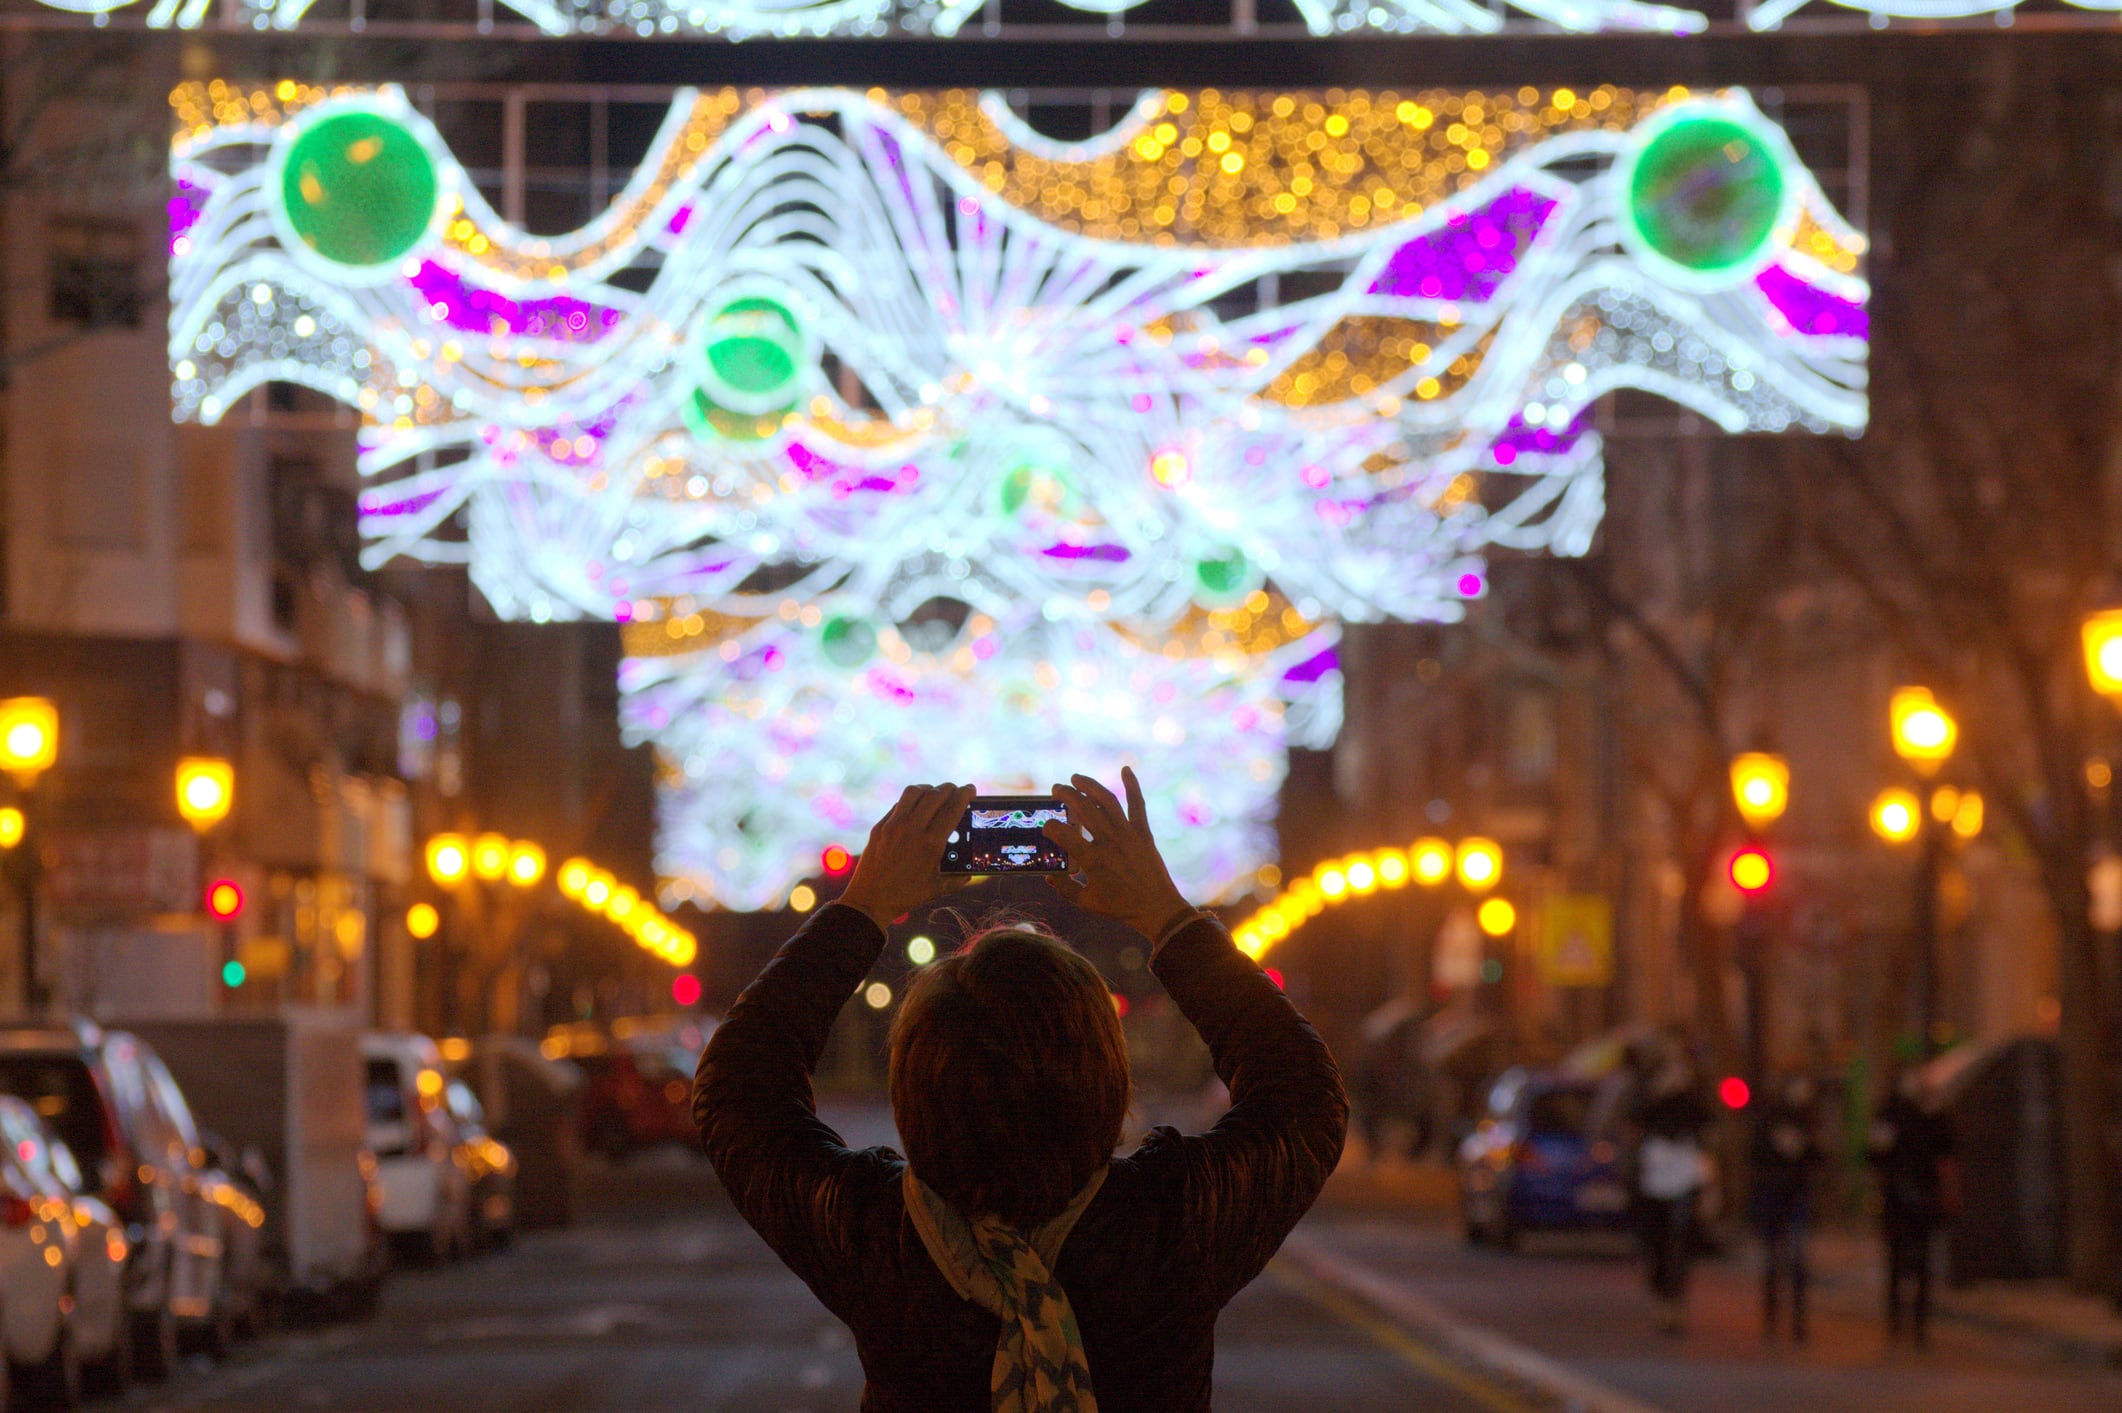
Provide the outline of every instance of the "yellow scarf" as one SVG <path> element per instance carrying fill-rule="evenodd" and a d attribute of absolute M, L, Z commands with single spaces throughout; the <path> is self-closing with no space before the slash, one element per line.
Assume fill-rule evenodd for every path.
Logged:
<path fill-rule="evenodd" d="M 1101 1186 L 1108 1169 L 1100 1167 L 1060 1213 L 1028 1234 L 994 1216 L 967 1218 L 907 1170 L 903 1188 L 906 1208 L 932 1259 L 960 1298 L 972 1300 L 1003 1321 L 991 1375 L 991 1413 L 1096 1413 L 1096 1402 L 1078 1327 L 1066 1293 L 1050 1271 L 1071 1228 Z"/>

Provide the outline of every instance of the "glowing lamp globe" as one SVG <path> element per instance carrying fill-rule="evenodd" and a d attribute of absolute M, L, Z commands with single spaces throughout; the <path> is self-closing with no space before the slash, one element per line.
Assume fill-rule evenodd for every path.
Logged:
<path fill-rule="evenodd" d="M 821 865 L 827 876 L 838 877 L 850 872 L 853 861 L 851 854 L 844 846 L 833 845 L 826 848 L 821 854 Z"/>
<path fill-rule="evenodd" d="M 1494 841 L 1478 837 L 1471 837 L 1460 842 L 1455 859 L 1455 869 L 1461 885 L 1475 892 L 1486 891 L 1500 881 L 1503 869 L 1502 850 Z"/>
<path fill-rule="evenodd" d="M 440 919 L 437 909 L 425 902 L 414 903 L 407 911 L 405 921 L 407 933 L 416 940 L 425 940 L 434 936 L 439 929 Z"/>
<path fill-rule="evenodd" d="M 862 666 L 875 654 L 878 644 L 878 636 L 874 627 L 864 619 L 847 616 L 835 616 L 825 620 L 820 630 L 819 647 L 827 661 L 838 667 L 851 670 Z"/>
<path fill-rule="evenodd" d="M 533 886 L 543 877 L 546 865 L 546 857 L 542 848 L 532 841 L 515 841 L 510 848 L 507 864 L 507 877 L 514 886 L 526 888 Z"/>
<path fill-rule="evenodd" d="M 1892 738 L 1896 752 L 1923 774 L 1933 773 L 1952 753 L 1957 739 L 1957 723 L 1936 702 L 1929 688 L 1903 687 L 1895 691 L 1890 698 L 1889 712 Z"/>
<path fill-rule="evenodd" d="M 233 769 L 228 761 L 216 758 L 188 757 L 178 761 L 175 774 L 176 801 L 180 815 L 196 830 L 204 831 L 218 823 L 228 814 L 232 804 L 233 786 Z"/>
<path fill-rule="evenodd" d="M 453 886 L 464 881 L 470 870 L 470 848 L 463 836 L 455 833 L 444 833 L 433 836 L 426 845 L 425 862 L 430 878 L 440 886 Z"/>
<path fill-rule="evenodd" d="M 11 850 L 20 844 L 26 832 L 26 818 L 20 809 L 12 807 L 0 808 L 0 850 Z"/>
<path fill-rule="evenodd" d="M 681 972 L 672 981 L 672 996 L 674 1003 L 681 1007 L 691 1007 L 698 1004 L 702 995 L 702 984 L 697 976 L 689 972 Z"/>
<path fill-rule="evenodd" d="M 776 299 L 749 296 L 724 305 L 708 319 L 696 371 L 698 386 L 683 408 L 687 424 L 704 440 L 754 441 L 770 437 L 800 400 L 802 379 L 810 361 L 802 329 L 794 314 Z"/>
<path fill-rule="evenodd" d="M 485 833 L 473 840 L 470 846 L 470 864 L 472 872 L 483 881 L 496 882 L 502 879 L 508 870 L 511 851 L 510 841 L 498 833 Z"/>
<path fill-rule="evenodd" d="M 1615 178 L 1621 192 L 1621 232 L 1628 249 L 1667 282 L 1689 289 L 1718 289 L 1742 283 L 1761 270 L 1797 213 L 1798 191 L 1786 172 L 1786 145 L 1779 132 L 1749 108 L 1708 100 L 1673 105 L 1641 126 L 1635 142 L 1616 165 Z"/>
<path fill-rule="evenodd" d="M 2082 625 L 2084 655 L 2089 679 L 2094 689 L 2112 698 L 2122 697 L 2122 608 L 2110 608 L 2090 615 Z"/>
<path fill-rule="evenodd" d="M 1348 891 L 1349 881 L 1344 868 L 1338 864 L 1324 864 L 1314 871 L 1314 881 L 1319 893 L 1329 900 L 1337 900 Z"/>
<path fill-rule="evenodd" d="M 1884 791 L 1875 799 L 1870 814 L 1870 822 L 1875 833 L 1884 841 L 1895 844 L 1905 843 L 1914 838 L 1921 827 L 1921 805 L 1912 792 L 1896 787 Z"/>
<path fill-rule="evenodd" d="M 581 899 L 595 869 L 584 859 L 571 858 L 562 864 L 556 876 L 556 884 L 562 894 L 571 899 Z"/>
<path fill-rule="evenodd" d="M 1395 848 L 1386 848 L 1378 851 L 1375 857 L 1375 866 L 1380 884 L 1389 889 L 1403 888 L 1409 880 L 1409 862 L 1405 852 Z"/>
<path fill-rule="evenodd" d="M 1729 769 L 1735 805 L 1749 825 L 1760 828 L 1772 823 L 1784 813 L 1788 803 L 1789 768 L 1781 756 L 1763 752 L 1748 752 L 1735 757 Z"/>
<path fill-rule="evenodd" d="M 1366 859 L 1359 859 L 1350 863 L 1345 870 L 1348 887 L 1353 892 L 1359 895 L 1367 895 L 1375 891 L 1378 885 L 1378 876 L 1375 867 Z"/>
<path fill-rule="evenodd" d="M 1409 850 L 1409 867 L 1414 880 L 1421 885 L 1431 887 L 1439 885 L 1451 876 L 1454 864 L 1454 851 L 1449 843 L 1441 839 L 1425 838 L 1416 841 Z"/>
<path fill-rule="evenodd" d="M 313 121 L 291 125 L 282 135 L 270 189 L 277 200 L 275 213 L 291 248 L 306 251 L 317 263 L 356 280 L 389 278 L 433 234 L 443 209 L 443 186 L 434 156 L 406 120 L 380 106 L 343 106 Z"/>
<path fill-rule="evenodd" d="M 0 766 L 23 780 L 32 780 L 55 762 L 58 739 L 58 718 L 56 708 L 49 700 L 37 697 L 19 697 L 0 701 Z"/>

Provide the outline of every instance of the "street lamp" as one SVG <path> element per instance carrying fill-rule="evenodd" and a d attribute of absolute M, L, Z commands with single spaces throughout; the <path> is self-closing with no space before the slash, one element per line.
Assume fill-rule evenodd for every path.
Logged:
<path fill-rule="evenodd" d="M 510 841 L 500 834 L 489 832 L 480 835 L 472 841 L 470 848 L 471 869 L 481 881 L 499 882 L 508 870 L 511 850 Z"/>
<path fill-rule="evenodd" d="M 453 887 L 463 882 L 470 870 L 470 852 L 468 844 L 461 834 L 443 833 L 431 837 L 426 848 L 426 865 L 430 877 L 439 887 Z"/>
<path fill-rule="evenodd" d="M 206 757 L 186 757 L 179 760 L 175 772 L 175 792 L 179 813 L 193 829 L 203 835 L 226 817 L 232 806 L 234 777 L 232 765 L 224 759 Z"/>
<path fill-rule="evenodd" d="M 1409 851 L 1409 868 L 1416 882 L 1425 887 L 1438 886 L 1452 875 L 1454 856 L 1453 847 L 1445 840 L 1432 837 L 1417 839 Z"/>
<path fill-rule="evenodd" d="M 511 845 L 507 865 L 507 876 L 510 882 L 520 888 L 528 888 L 534 885 L 543 877 L 546 866 L 546 857 L 542 848 L 534 842 L 518 840 Z"/>
<path fill-rule="evenodd" d="M 1922 1035 L 1918 1047 L 1927 1056 L 1937 1043 L 1939 978 L 1938 951 L 1938 895 L 1944 847 L 1949 837 L 1971 838 L 1981 830 L 1982 806 L 1979 795 L 1942 785 L 1931 791 L 1928 806 L 1909 790 L 1887 790 L 1876 799 L 1872 811 L 1873 830 L 1890 843 L 1917 841 L 1919 850 L 1915 879 L 1915 944 L 1918 955 Z M 1906 686 L 1894 690 L 1888 705 L 1893 749 L 1924 781 L 1932 780 L 1955 749 L 1959 727 L 1926 687 Z M 1962 819 L 1965 800 L 1973 801 Z"/>
<path fill-rule="evenodd" d="M 1957 723 L 1936 702 L 1930 690 L 1922 687 L 1901 687 L 1891 695 L 1889 711 L 1893 745 L 1897 753 L 1925 778 L 1932 777 L 1952 753 L 1957 739 Z"/>
<path fill-rule="evenodd" d="M 56 759 L 59 725 L 56 708 L 50 700 L 39 697 L 19 697 L 0 700 L 0 768 L 11 772 L 25 790 L 33 786 L 37 776 L 53 765 Z"/>
<path fill-rule="evenodd" d="M 1788 805 L 1789 767 L 1781 756 L 1765 752 L 1745 752 L 1733 758 L 1730 768 L 1730 778 L 1736 807 L 1749 826 L 1757 830 L 1765 828 L 1781 817 Z"/>
<path fill-rule="evenodd" d="M 0 851 L 10 851 L 20 844 L 26 832 L 26 819 L 21 809 L 10 806 L 0 808 Z"/>
<path fill-rule="evenodd" d="M 1503 868 L 1502 850 L 1494 841 L 1479 837 L 1470 837 L 1461 841 L 1456 852 L 1455 869 L 1460 883 L 1471 892 L 1484 892 L 1499 882 Z"/>

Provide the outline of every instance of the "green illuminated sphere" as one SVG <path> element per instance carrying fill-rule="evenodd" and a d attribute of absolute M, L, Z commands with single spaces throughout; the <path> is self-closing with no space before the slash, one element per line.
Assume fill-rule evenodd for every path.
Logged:
<path fill-rule="evenodd" d="M 711 402 L 733 413 L 755 416 L 773 415 L 792 407 L 799 398 L 805 354 L 800 326 L 792 312 L 774 300 L 754 297 L 736 300 L 725 306 L 709 319 L 704 351 L 703 390 Z"/>
<path fill-rule="evenodd" d="M 307 126 L 294 139 L 284 162 L 280 195 L 288 225 L 309 251 L 334 264 L 357 268 L 391 265 L 411 253 L 432 229 L 441 187 L 433 157 L 404 123 L 379 113 L 357 110 L 326 117 Z"/>
<path fill-rule="evenodd" d="M 1708 285 L 1741 279 L 1755 271 L 1776 237 L 1792 192 L 1779 155 L 1755 126 L 1717 111 L 1684 115 L 1659 127 L 1622 167 L 1624 220 L 1634 244 L 1693 283 Z"/>
<path fill-rule="evenodd" d="M 859 618 L 837 616 L 827 620 L 820 629 L 821 649 L 825 657 L 836 666 L 850 670 L 861 666 L 873 656 L 877 645 L 877 633 L 869 623 Z"/>
<path fill-rule="evenodd" d="M 1234 547 L 1200 559 L 1195 563 L 1195 575 L 1199 590 L 1196 596 L 1201 602 L 1212 605 L 1228 604 L 1244 598 L 1256 587 L 1260 580 L 1248 556 Z"/>

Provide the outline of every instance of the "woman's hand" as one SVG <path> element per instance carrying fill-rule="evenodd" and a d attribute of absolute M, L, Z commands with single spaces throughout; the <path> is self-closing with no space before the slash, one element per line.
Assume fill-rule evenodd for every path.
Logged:
<path fill-rule="evenodd" d="M 1067 899 L 1086 910 L 1115 918 L 1157 943 L 1163 931 L 1191 907 L 1172 882 L 1151 833 L 1142 789 L 1130 767 L 1121 772 L 1127 799 L 1125 809 L 1108 788 L 1088 776 L 1073 775 L 1073 788 L 1056 784 L 1052 791 L 1067 807 L 1068 823 L 1048 823 L 1042 832 L 1065 850 L 1077 873 L 1049 876 L 1049 882 Z"/>
<path fill-rule="evenodd" d="M 941 786 L 909 786 L 895 806 L 873 827 L 849 882 L 838 901 L 862 911 L 887 931 L 894 921 L 940 895 L 963 888 L 973 881 L 968 877 L 942 877 L 939 872 L 945 843 L 976 791 L 973 786 L 945 784 Z"/>

